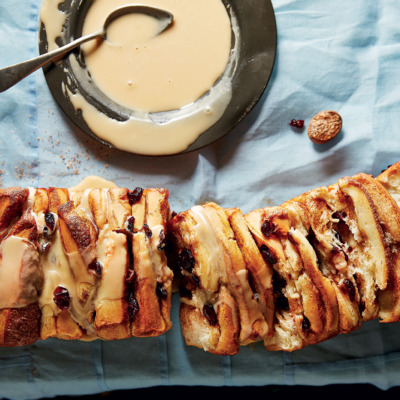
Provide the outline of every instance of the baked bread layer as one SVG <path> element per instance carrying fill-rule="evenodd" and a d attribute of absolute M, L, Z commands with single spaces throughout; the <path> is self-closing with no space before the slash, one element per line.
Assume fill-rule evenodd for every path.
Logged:
<path fill-rule="evenodd" d="M 237 353 L 240 347 L 253 341 L 262 341 L 267 350 L 293 351 L 357 329 L 365 322 L 376 319 L 382 322 L 400 321 L 400 247 L 400 162 L 391 166 L 376 178 L 362 173 L 341 178 L 333 184 L 312 189 L 277 206 L 257 209 L 244 215 L 238 207 L 223 209 L 215 203 L 202 204 L 177 214 L 169 223 L 169 233 L 174 255 L 172 259 L 179 278 L 181 293 L 181 322 L 183 335 L 187 343 L 217 354 Z M 217 313 L 221 305 L 230 312 L 229 324 L 222 325 Z M 253 305 L 257 306 L 263 318 L 263 325 L 251 324 L 257 314 Z M 225 348 L 219 347 L 223 336 L 237 339 L 233 348 L 228 345 L 236 341 L 228 341 Z M 249 284 L 238 285 L 240 273 Z M 248 301 L 253 295 L 255 300 L 250 307 Z M 222 292 L 230 294 L 230 302 L 227 296 L 222 297 Z M 238 249 L 242 260 L 237 262 Z M 222 210 L 227 220 L 220 217 Z M 251 328 L 254 334 L 247 335 Z"/>
<path fill-rule="evenodd" d="M 173 274 L 167 263 L 165 252 L 166 227 L 169 214 L 168 191 L 164 189 L 141 189 L 129 190 L 125 188 L 90 189 L 79 191 L 73 191 L 63 188 L 33 189 L 10 188 L 0 190 L 0 255 L 0 328 L 0 345 L 9 346 L 29 344 L 37 340 L 52 337 L 65 340 L 92 340 L 97 339 L 112 340 L 138 336 L 153 336 L 162 334 L 171 328 L 170 311 Z M 136 204 L 145 204 L 143 211 L 143 222 L 140 226 L 140 215 L 135 212 Z M 144 237 L 143 246 L 137 252 L 136 237 Z M 21 335 L 13 331 L 24 324 Z M 140 265 L 146 265 L 145 280 Z M 135 217 L 139 222 L 135 225 Z"/>

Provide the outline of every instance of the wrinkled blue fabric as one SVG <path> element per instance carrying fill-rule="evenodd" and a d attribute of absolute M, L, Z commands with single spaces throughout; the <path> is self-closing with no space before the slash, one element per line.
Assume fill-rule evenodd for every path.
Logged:
<path fill-rule="evenodd" d="M 338 0 L 334 2 L 314 0 L 273 0 L 277 24 L 278 42 L 275 66 L 266 91 L 254 109 L 234 130 L 214 144 L 190 154 L 159 158 L 134 156 L 107 149 L 77 130 L 61 111 L 52 97 L 41 70 L 0 95 L 0 178 L 2 186 L 71 187 L 88 175 L 101 175 L 122 186 L 165 187 L 170 190 L 171 209 L 181 211 L 204 201 L 214 201 L 225 207 L 239 207 L 246 212 L 262 207 L 279 204 L 312 188 L 333 183 L 343 176 L 364 172 L 376 175 L 388 165 L 400 160 L 400 8 L 397 0 Z M 69 394 L 74 395 L 162 385 L 254 386 L 265 385 L 320 385 L 340 383 L 370 383 L 384 389 L 400 385 L 400 323 L 385 324 L 373 321 L 364 324 L 359 330 L 292 353 L 267 352 L 261 343 L 242 348 L 237 356 L 226 357 L 211 355 L 199 349 L 186 346 L 181 336 L 178 317 L 179 299 L 174 294 L 172 309 L 173 329 L 159 338 L 135 338 L 112 342 L 70 342 L 50 339 L 22 348 L 0 348 L 0 397 L 18 400 Z M 40 0 L 1 0 L 0 5 L 0 66 L 6 66 L 34 56 L 37 52 Z M 306 129 L 298 130 L 289 126 L 290 119 L 304 119 L 306 126 L 313 115 L 322 110 L 337 110 L 343 118 L 343 129 L 337 138 L 322 147 L 308 140 Z"/>

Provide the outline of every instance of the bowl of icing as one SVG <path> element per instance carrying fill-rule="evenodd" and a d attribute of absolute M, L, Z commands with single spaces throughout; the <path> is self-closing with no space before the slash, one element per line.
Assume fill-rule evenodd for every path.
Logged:
<path fill-rule="evenodd" d="M 107 35 L 107 40 L 87 43 L 56 64 L 45 69 L 45 78 L 54 98 L 68 117 L 83 131 L 105 145 L 135 154 L 161 156 L 188 152 L 199 149 L 217 140 L 229 132 L 250 112 L 265 90 L 274 65 L 276 46 L 276 27 L 273 9 L 269 1 L 261 0 L 234 1 L 216 0 L 144 0 L 139 3 L 161 8 L 174 13 L 174 24 L 163 33 L 155 37 L 156 22 L 147 16 L 134 14 L 116 20 Z M 97 29 L 112 8 L 131 3 L 128 0 L 110 2 L 106 0 L 45 0 L 42 6 L 39 50 L 41 54 Z"/>

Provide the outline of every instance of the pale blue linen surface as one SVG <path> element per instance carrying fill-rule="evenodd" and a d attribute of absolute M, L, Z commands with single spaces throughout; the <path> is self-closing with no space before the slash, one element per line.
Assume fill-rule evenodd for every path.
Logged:
<path fill-rule="evenodd" d="M 79 133 L 58 108 L 46 85 L 43 74 L 39 71 L 0 96 L 0 176 L 2 186 L 72 186 L 88 174 L 99 174 L 114 181 L 121 186 L 161 186 L 170 189 L 172 210 L 181 211 L 206 200 L 212 200 L 225 207 L 238 206 L 245 212 L 261 207 L 279 204 L 311 188 L 336 182 L 338 178 L 363 171 L 375 175 L 388 165 L 400 159 L 399 131 L 400 111 L 400 3 L 395 0 L 338 0 L 334 2 L 315 0 L 274 0 L 278 32 L 278 46 L 275 67 L 265 94 L 250 115 L 228 135 L 209 147 L 190 154 L 161 158 L 133 156 L 106 149 Z M 242 348 L 237 356 L 219 357 L 185 345 L 180 334 L 178 315 L 179 299 L 174 295 L 172 309 L 173 329 L 162 337 L 106 342 L 81 343 L 46 340 L 24 348 L 0 348 L 0 398 L 29 399 L 62 394 L 82 394 L 159 385 L 233 385 L 369 383 L 385 388 L 400 385 L 400 324 L 381 324 L 377 321 L 366 323 L 357 331 L 293 353 L 266 352 L 261 343 Z M 0 0 L 0 67 L 24 60 L 37 54 L 37 35 L 40 0 Z M 336 110 L 342 115 L 344 124 L 341 134 L 328 145 L 316 146 L 307 137 L 306 130 L 299 131 L 288 126 L 292 118 L 308 120 L 316 113 L 328 109 Z"/>

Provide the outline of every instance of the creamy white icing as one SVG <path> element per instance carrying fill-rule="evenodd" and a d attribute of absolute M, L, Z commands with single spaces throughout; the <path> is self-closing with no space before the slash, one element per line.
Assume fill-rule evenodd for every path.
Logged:
<path fill-rule="evenodd" d="M 228 14 L 220 0 L 193 0 L 189 2 L 172 0 L 144 0 L 143 4 L 157 6 L 172 11 L 175 17 L 173 27 L 156 38 L 137 46 L 141 50 L 134 51 L 135 60 L 125 61 L 125 66 L 129 61 L 134 67 L 133 78 L 129 78 L 126 74 L 115 72 L 111 65 L 117 57 L 119 61 L 123 56 L 107 56 L 102 62 L 96 61 L 97 54 L 101 55 L 104 48 L 107 55 L 108 50 L 120 52 L 115 46 L 104 44 L 94 52 L 87 56 L 90 69 L 100 85 L 106 81 L 104 92 L 132 111 L 123 121 L 114 119 L 102 113 L 78 92 L 72 93 L 68 87 L 63 88 L 75 108 L 80 111 L 85 122 L 98 137 L 120 149 L 146 155 L 164 155 L 177 153 L 185 150 L 204 132 L 216 123 L 224 113 L 231 99 L 231 78 L 236 68 L 240 45 L 239 34 L 234 14 Z M 50 40 L 56 36 L 57 28 L 62 32 L 56 0 L 45 0 L 42 21 L 50 33 Z M 96 9 L 100 8 L 100 15 L 105 15 L 111 7 L 129 3 L 129 0 L 121 0 L 112 3 L 101 0 L 96 0 L 93 5 L 93 14 L 97 15 Z M 75 57 L 71 56 L 69 60 L 73 70 L 80 82 L 87 80 L 86 71 L 81 69 Z M 234 47 L 231 50 L 231 37 L 233 31 L 235 36 Z M 103 75 L 111 70 L 111 80 L 105 79 Z M 89 20 L 92 16 L 88 13 L 88 30 L 94 29 Z M 53 5 L 56 18 L 52 20 L 50 10 Z M 97 26 L 103 20 L 99 17 L 93 17 Z M 122 83 L 114 84 L 113 77 L 121 79 Z M 102 71 L 97 74 L 97 68 L 104 67 Z M 150 49 L 153 54 L 147 59 Z M 156 58 L 163 61 L 154 62 Z M 113 25 L 118 26 L 116 20 Z M 137 92 L 138 96 L 131 94 Z"/>
<path fill-rule="evenodd" d="M 199 275 L 203 286 L 208 290 L 212 292 L 217 291 L 221 280 L 226 281 L 225 274 L 225 261 L 223 256 L 224 251 L 220 242 L 216 234 L 211 221 L 209 217 L 202 206 L 193 206 L 190 210 L 195 219 L 197 224 L 194 227 L 195 235 L 199 245 L 205 248 L 208 256 L 207 260 L 201 262 Z"/>
<path fill-rule="evenodd" d="M 37 271 L 39 260 L 39 255 L 35 246 L 29 241 L 23 238 L 15 236 L 9 236 L 3 240 L 0 246 L 0 309 L 7 308 L 23 307 L 37 301 L 37 289 L 35 285 L 37 281 Z"/>
<path fill-rule="evenodd" d="M 123 299 L 125 292 L 125 276 L 127 268 L 128 257 L 127 246 L 127 240 L 126 235 L 111 231 L 107 228 L 105 228 L 98 241 L 97 250 L 98 260 L 102 266 L 102 272 L 101 283 L 98 289 L 96 299 L 96 308 L 103 300 L 114 300 Z"/>

